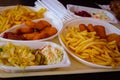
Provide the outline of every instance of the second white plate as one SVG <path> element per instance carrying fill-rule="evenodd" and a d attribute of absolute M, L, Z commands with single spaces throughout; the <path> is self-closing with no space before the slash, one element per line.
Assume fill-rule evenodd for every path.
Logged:
<path fill-rule="evenodd" d="M 74 18 L 76 19 L 73 19 L 70 21 L 66 23 L 65 24 L 61 32 L 60 31 L 59 39 L 59 40 L 62 45 L 67 51 L 67 52 L 77 60 L 82 63 L 89 66 L 99 68 L 113 68 L 110 66 L 104 66 L 92 63 L 93 62 L 89 62 L 79 57 L 74 54 L 74 51 L 73 51 L 66 46 L 64 42 L 63 42 L 61 37 L 60 36 L 61 35 L 63 35 L 63 38 L 66 34 L 65 35 L 66 31 L 66 28 L 69 27 L 77 27 L 80 25 L 78 24 L 83 24 L 87 25 L 90 24 L 97 25 L 101 25 L 105 27 L 106 33 L 107 34 L 113 33 L 120 34 L 120 30 L 114 26 L 104 21 L 96 19 L 90 18 L 81 18 L 83 19 L 79 18 Z"/>
<path fill-rule="evenodd" d="M 83 11 L 85 11 L 91 14 L 99 12 L 101 12 L 106 15 L 106 16 L 110 18 L 110 20 L 103 20 L 111 23 L 118 23 L 118 22 L 114 15 L 106 10 L 100 9 L 89 7 L 82 6 L 69 4 L 67 6 L 68 11 L 72 14 L 74 14 L 74 12 Z M 79 15 L 79 17 L 80 17 L 80 16 Z M 91 18 L 92 18 L 92 17 L 91 16 Z"/>

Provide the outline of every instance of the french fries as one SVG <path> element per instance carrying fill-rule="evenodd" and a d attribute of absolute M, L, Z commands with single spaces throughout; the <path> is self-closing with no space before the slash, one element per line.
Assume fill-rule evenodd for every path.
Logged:
<path fill-rule="evenodd" d="M 105 66 L 112 66 L 114 69 L 116 66 L 120 66 L 120 53 L 118 49 L 118 47 L 116 43 L 116 41 L 113 41 L 109 42 L 105 39 L 103 39 L 96 35 L 96 33 L 93 28 L 91 29 L 91 26 L 93 25 L 89 25 L 90 27 L 89 27 L 91 31 L 87 31 L 87 29 L 85 29 L 81 31 L 80 26 L 78 27 L 80 28 L 76 27 L 67 27 L 66 30 L 65 35 L 61 34 L 60 35 L 60 36 L 67 48 L 71 50 L 75 55 L 87 61 L 97 64 Z"/>
<path fill-rule="evenodd" d="M 9 8 L 2 11 L 1 10 L 0 17 L 0 33 L 10 28 L 15 25 L 20 24 L 26 21 L 32 20 L 40 18 L 43 18 L 44 17 L 43 13 L 47 11 L 46 10 L 45 8 L 40 9 L 38 12 L 36 12 L 29 8 L 25 6 L 21 5 L 18 5 L 12 8 Z"/>

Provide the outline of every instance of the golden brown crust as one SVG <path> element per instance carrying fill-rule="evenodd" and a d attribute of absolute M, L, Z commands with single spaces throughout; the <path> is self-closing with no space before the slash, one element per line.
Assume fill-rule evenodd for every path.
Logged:
<path fill-rule="evenodd" d="M 80 31 L 88 30 L 87 29 L 87 28 L 85 24 L 80 24 L 79 27 Z"/>

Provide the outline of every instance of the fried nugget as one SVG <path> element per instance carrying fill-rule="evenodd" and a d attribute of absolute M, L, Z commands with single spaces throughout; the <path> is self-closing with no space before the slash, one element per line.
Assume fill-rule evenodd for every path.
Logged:
<path fill-rule="evenodd" d="M 94 28 L 96 32 L 97 35 L 100 36 L 101 39 L 105 39 L 107 35 L 106 34 L 105 27 L 101 25 L 95 25 Z"/>
<path fill-rule="evenodd" d="M 27 26 L 33 28 L 35 27 L 35 22 L 30 21 L 26 21 L 25 24 Z"/>
<path fill-rule="evenodd" d="M 79 24 L 79 28 L 81 32 L 82 31 L 87 30 L 87 28 L 85 24 Z"/>
<path fill-rule="evenodd" d="M 87 28 L 89 32 L 94 32 L 95 30 L 93 25 L 92 24 L 88 24 Z"/>
<path fill-rule="evenodd" d="M 117 47 L 118 46 L 120 52 L 120 35 L 116 34 L 117 33 L 113 33 L 108 35 L 107 34 L 107 39 L 110 43 L 110 41 L 114 41 L 114 39 L 117 43 Z"/>

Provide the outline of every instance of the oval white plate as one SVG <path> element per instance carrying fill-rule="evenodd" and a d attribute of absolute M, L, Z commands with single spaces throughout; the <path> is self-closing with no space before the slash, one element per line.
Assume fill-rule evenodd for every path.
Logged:
<path fill-rule="evenodd" d="M 35 22 L 40 21 L 40 20 L 44 20 L 48 22 L 54 27 L 57 29 L 57 33 L 52 36 L 46 38 L 35 40 L 15 40 L 3 38 L 4 33 L 7 32 L 16 32 L 16 28 L 17 29 L 21 27 L 25 27 L 25 24 L 24 23 L 19 25 L 17 25 L 7 30 L 0 34 L 0 39 L 1 41 L 5 41 L 18 42 L 22 42 L 20 43 L 27 42 L 40 41 L 41 41 L 53 39 L 55 37 L 56 37 L 61 30 L 62 28 L 62 24 L 58 23 L 60 22 L 56 23 L 58 22 L 54 23 L 50 18 L 43 18 L 39 19 L 33 21 Z"/>
<path fill-rule="evenodd" d="M 77 18 L 73 19 L 70 21 L 66 23 L 65 24 L 61 32 L 59 33 L 62 34 L 64 36 L 65 35 L 65 31 L 66 29 L 65 28 L 69 26 L 70 27 L 77 26 L 82 23 L 82 24 L 86 24 L 87 25 L 91 23 L 91 24 L 96 25 L 103 25 L 105 27 L 106 31 L 107 34 L 114 33 L 120 34 L 120 30 L 114 26 L 108 23 L 101 20 L 90 18 Z M 66 50 L 67 52 L 80 62 L 81 62 L 86 65 L 93 67 L 102 68 L 113 68 L 110 66 L 103 66 L 92 63 L 82 59 L 72 53 L 74 52 L 72 51 L 66 47 L 62 40 L 61 39 L 59 34 L 58 38 L 59 36 L 59 40 L 61 44 Z"/>
<path fill-rule="evenodd" d="M 61 50 L 62 50 L 63 54 L 63 60 L 59 63 L 51 65 L 47 65 L 33 66 L 29 66 L 24 69 L 26 70 L 23 70 L 19 68 L 12 66 L 0 65 L 0 69 L 1 69 L 7 72 L 16 72 L 31 71 L 38 71 L 51 69 L 55 68 L 59 68 L 71 66 L 69 65 L 71 64 L 66 52 L 63 47 L 55 43 L 51 42 L 43 41 L 45 42 L 39 42 L 25 43 L 12 43 L 16 45 L 21 45 L 22 44 L 27 46 L 31 48 L 31 49 L 35 49 L 42 48 L 45 46 L 50 45 L 53 47 L 55 47 Z M 5 44 L 7 43 L 0 43 L 0 46 Z"/>
<path fill-rule="evenodd" d="M 108 12 L 107 10 L 97 9 L 97 8 L 92 8 L 92 7 L 85 7 L 86 6 L 72 5 L 72 4 L 69 4 L 67 5 L 67 8 L 70 13 L 75 15 L 74 13 L 74 10 L 75 12 L 82 11 L 83 10 L 86 11 L 91 14 L 95 12 L 98 12 L 101 11 L 104 12 L 104 14 L 106 14 L 110 18 L 110 20 L 103 20 L 111 23 L 118 23 L 117 19 L 115 17 L 112 13 Z M 81 17 L 81 16 L 78 16 L 78 17 Z M 77 15 L 76 16 L 77 16 Z M 92 17 L 91 17 L 92 18 Z"/>

